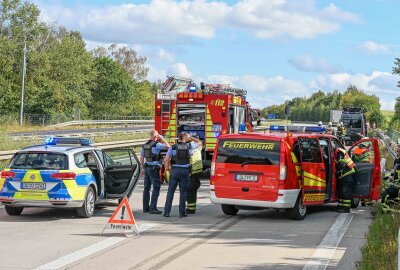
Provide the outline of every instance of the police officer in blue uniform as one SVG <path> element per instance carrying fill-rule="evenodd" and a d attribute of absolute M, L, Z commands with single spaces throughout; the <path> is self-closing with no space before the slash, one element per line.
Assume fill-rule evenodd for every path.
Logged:
<path fill-rule="evenodd" d="M 161 157 L 160 152 L 169 148 L 170 144 L 155 130 L 150 130 L 150 139 L 143 145 L 140 158 L 140 162 L 144 168 L 144 179 L 143 202 L 143 212 L 153 214 L 162 214 L 162 211 L 157 210 L 157 203 L 159 195 L 161 184 L 160 176 L 161 162 Z M 153 187 L 152 193 L 150 201 L 150 189 L 152 185 Z"/>
<path fill-rule="evenodd" d="M 181 132 L 178 136 L 178 143 L 169 148 L 164 160 L 164 164 L 166 169 L 171 169 L 171 173 L 167 195 L 164 211 L 164 216 L 169 218 L 172 205 L 172 203 L 175 191 L 179 183 L 180 196 L 179 207 L 179 215 L 181 218 L 187 216 L 186 211 L 186 201 L 188 186 L 189 188 L 191 170 L 190 165 L 190 157 L 193 150 L 201 146 L 202 144 L 199 139 L 192 137 L 188 133 Z"/>

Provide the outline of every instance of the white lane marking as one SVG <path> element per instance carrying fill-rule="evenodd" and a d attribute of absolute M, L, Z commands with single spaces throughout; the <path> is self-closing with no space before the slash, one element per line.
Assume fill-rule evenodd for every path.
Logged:
<path fill-rule="evenodd" d="M 42 265 L 33 270 L 52 270 L 61 268 L 98 252 L 102 250 L 106 249 L 123 241 L 130 238 L 124 237 L 110 237 L 108 238 L 96 243 L 81 249 L 50 262 Z M 139 232 L 141 233 L 159 225 L 159 224 L 144 223 L 139 225 Z"/>
<path fill-rule="evenodd" d="M 314 252 L 312 256 L 303 269 L 304 270 L 324 270 L 326 269 L 345 233 L 352 220 L 354 213 L 347 214 L 342 213 L 338 217 L 317 248 Z"/>

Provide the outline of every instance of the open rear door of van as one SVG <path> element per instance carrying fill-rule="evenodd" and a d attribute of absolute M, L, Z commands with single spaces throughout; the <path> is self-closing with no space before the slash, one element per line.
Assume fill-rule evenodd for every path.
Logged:
<path fill-rule="evenodd" d="M 324 160 L 322 154 L 321 148 L 317 137 L 309 136 L 305 137 L 299 137 L 298 140 L 300 148 L 300 158 L 302 170 L 302 198 L 304 206 L 311 205 L 319 205 L 324 203 L 325 196 L 326 190 L 326 173 Z"/>
<path fill-rule="evenodd" d="M 357 172 L 355 178 L 355 183 L 353 189 L 353 197 L 361 198 L 365 198 L 373 200 L 378 200 L 380 195 L 381 175 L 381 170 L 379 144 L 377 138 L 368 138 L 355 142 L 348 151 L 349 155 L 355 163 L 357 168 Z M 364 155 L 360 158 L 363 153 Z"/>

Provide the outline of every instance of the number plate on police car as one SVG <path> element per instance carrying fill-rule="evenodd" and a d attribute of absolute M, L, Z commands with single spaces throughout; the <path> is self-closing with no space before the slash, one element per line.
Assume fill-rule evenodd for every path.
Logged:
<path fill-rule="evenodd" d="M 21 185 L 21 189 L 38 190 L 45 190 L 46 188 L 46 183 L 36 183 L 22 182 Z"/>
<path fill-rule="evenodd" d="M 245 175 L 239 174 L 235 176 L 237 182 L 238 181 L 242 181 L 253 182 L 257 182 L 258 180 L 258 176 L 256 175 Z"/>

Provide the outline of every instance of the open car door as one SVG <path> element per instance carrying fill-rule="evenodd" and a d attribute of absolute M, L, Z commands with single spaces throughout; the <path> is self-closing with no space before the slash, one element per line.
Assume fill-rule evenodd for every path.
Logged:
<path fill-rule="evenodd" d="M 373 200 L 378 200 L 380 195 L 381 175 L 380 153 L 378 140 L 374 138 L 368 138 L 355 142 L 348 151 L 349 155 L 355 163 L 357 168 L 357 172 L 355 178 L 355 182 L 353 190 L 353 197 L 360 198 L 367 198 Z M 362 159 L 360 157 L 362 153 L 365 153 Z"/>
<path fill-rule="evenodd" d="M 137 157 L 134 152 L 130 149 L 109 149 L 107 150 L 102 150 L 103 154 L 105 167 L 104 172 L 104 178 L 106 194 L 106 197 L 110 199 L 117 198 L 122 198 L 125 196 L 130 197 L 138 181 L 140 175 L 141 169 L 139 165 L 139 161 Z"/>
<path fill-rule="evenodd" d="M 324 203 L 325 196 L 326 190 L 326 173 L 324 160 L 322 154 L 321 148 L 319 144 L 318 138 L 310 136 L 311 137 L 299 137 L 298 140 L 300 148 L 300 159 L 302 170 L 302 198 L 304 206 L 309 205 L 319 205 Z"/>

